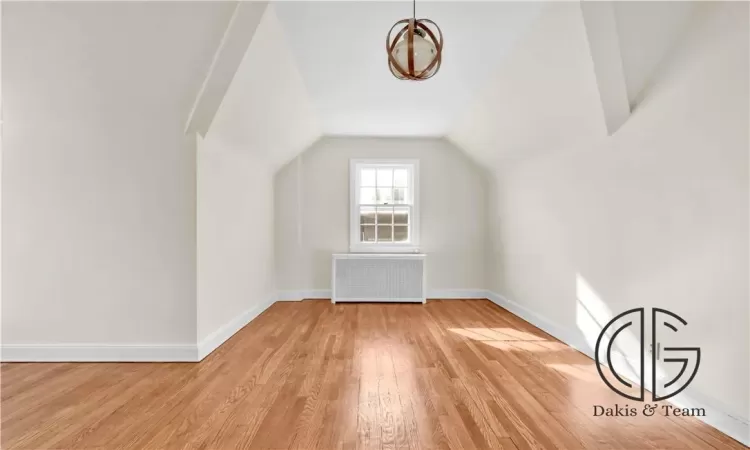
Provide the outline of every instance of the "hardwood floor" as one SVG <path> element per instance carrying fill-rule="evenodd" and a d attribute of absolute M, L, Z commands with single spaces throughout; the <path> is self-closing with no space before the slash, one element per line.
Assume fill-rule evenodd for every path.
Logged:
<path fill-rule="evenodd" d="M 488 301 L 447 300 L 416 304 L 332 304 L 327 301 L 276 303 L 201 363 L 88 363 L 5 364 L 1 365 L 2 448 L 71 448 L 104 449 L 125 448 L 368 449 L 582 449 L 724 449 L 745 447 L 692 417 L 593 417 L 593 405 L 622 406 L 628 402 L 604 387 L 591 360 Z"/>

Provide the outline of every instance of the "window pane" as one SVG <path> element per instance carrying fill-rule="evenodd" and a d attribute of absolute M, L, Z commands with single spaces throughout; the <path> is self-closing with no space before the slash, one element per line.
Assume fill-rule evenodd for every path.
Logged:
<path fill-rule="evenodd" d="M 407 202 L 407 189 L 405 188 L 394 188 L 393 191 L 393 203 L 400 204 L 406 204 Z"/>
<path fill-rule="evenodd" d="M 377 242 L 392 242 L 392 225 L 377 225 Z"/>
<path fill-rule="evenodd" d="M 394 186 L 401 187 L 408 187 L 408 174 L 407 169 L 394 169 Z"/>
<path fill-rule="evenodd" d="M 394 226 L 394 230 L 393 239 L 394 242 L 404 242 L 408 241 L 408 226 Z"/>
<path fill-rule="evenodd" d="M 375 207 L 360 207 L 360 224 L 375 224 Z"/>
<path fill-rule="evenodd" d="M 376 173 L 375 169 L 361 169 L 361 175 L 360 186 L 369 187 L 375 187 L 376 185 L 375 180 L 376 182 Z"/>
<path fill-rule="evenodd" d="M 404 224 L 404 225 L 408 224 L 409 211 L 409 207 L 396 207 L 394 213 L 394 224 Z"/>
<path fill-rule="evenodd" d="M 377 187 L 389 187 L 393 186 L 393 169 L 387 168 L 388 169 L 381 168 L 377 170 Z"/>
<path fill-rule="evenodd" d="M 376 204 L 376 188 L 360 188 L 360 204 Z"/>
<path fill-rule="evenodd" d="M 360 231 L 361 235 L 360 238 L 362 242 L 375 242 L 375 225 L 363 225 L 360 227 Z"/>
<path fill-rule="evenodd" d="M 378 187 L 377 190 L 377 202 L 375 203 L 382 204 L 392 204 L 393 202 L 392 194 L 393 188 L 382 188 Z"/>
<path fill-rule="evenodd" d="M 389 225 L 393 223 L 393 207 L 377 207 L 377 222 L 380 226 L 380 224 L 387 224 Z"/>

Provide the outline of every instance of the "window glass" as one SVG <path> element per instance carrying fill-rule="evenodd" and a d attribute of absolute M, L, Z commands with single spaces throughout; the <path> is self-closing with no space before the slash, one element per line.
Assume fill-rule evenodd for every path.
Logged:
<path fill-rule="evenodd" d="M 408 241 L 408 226 L 394 226 L 393 239 L 394 242 L 404 242 Z"/>
<path fill-rule="evenodd" d="M 360 227 L 361 237 L 361 242 L 375 242 L 375 229 L 376 229 L 375 225 L 363 225 Z"/>
<path fill-rule="evenodd" d="M 385 188 L 377 187 L 377 199 L 376 204 L 393 204 L 393 189 L 389 187 Z"/>
<path fill-rule="evenodd" d="M 377 207 L 377 224 L 379 225 L 384 224 L 391 225 L 393 222 L 393 207 Z"/>
<path fill-rule="evenodd" d="M 392 242 L 392 231 L 393 227 L 390 225 L 377 225 L 377 242 Z"/>
<path fill-rule="evenodd" d="M 399 204 L 403 204 L 407 203 L 407 189 L 405 188 L 394 188 L 393 191 L 393 203 Z"/>
<path fill-rule="evenodd" d="M 376 169 L 361 169 L 361 187 L 376 187 Z"/>
<path fill-rule="evenodd" d="M 377 203 L 376 198 L 376 188 L 366 187 L 360 188 L 360 204 L 373 204 Z"/>
<path fill-rule="evenodd" d="M 360 224 L 375 224 L 375 211 L 376 211 L 374 207 L 360 207 Z"/>
<path fill-rule="evenodd" d="M 419 221 L 415 215 L 418 209 L 414 202 L 414 187 L 416 165 L 410 162 L 402 162 L 398 159 L 392 163 L 379 161 L 356 163 L 356 170 L 352 170 L 351 176 L 355 177 L 352 191 L 350 219 L 352 234 L 350 241 L 353 249 L 359 243 L 373 244 L 363 249 L 376 248 L 379 243 L 418 244 L 419 232 L 410 228 Z"/>
<path fill-rule="evenodd" d="M 389 168 L 377 168 L 377 187 L 393 187 L 393 169 Z"/>
<path fill-rule="evenodd" d="M 394 181 L 393 185 L 397 187 L 407 187 L 408 177 L 408 173 L 407 169 L 394 169 Z"/>
<path fill-rule="evenodd" d="M 404 225 L 408 224 L 409 211 L 409 207 L 395 207 L 394 210 L 394 224 L 404 224 Z"/>

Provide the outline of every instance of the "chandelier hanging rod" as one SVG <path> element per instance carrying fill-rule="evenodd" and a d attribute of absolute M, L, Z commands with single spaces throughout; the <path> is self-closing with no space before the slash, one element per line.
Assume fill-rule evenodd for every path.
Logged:
<path fill-rule="evenodd" d="M 440 67 L 442 60 L 443 37 L 440 29 L 431 19 L 416 19 L 416 0 L 412 0 L 412 18 L 399 20 L 392 27 L 387 36 L 386 47 L 388 54 L 388 61 L 389 69 L 394 76 L 399 79 L 418 80 L 427 80 L 436 74 Z M 396 27 L 400 27 L 397 33 L 393 34 Z"/>

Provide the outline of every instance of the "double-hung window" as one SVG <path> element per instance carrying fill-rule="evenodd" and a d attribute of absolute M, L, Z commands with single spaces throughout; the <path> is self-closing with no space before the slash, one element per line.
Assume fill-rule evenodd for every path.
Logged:
<path fill-rule="evenodd" d="M 354 252 L 418 252 L 419 237 L 418 178 L 418 160 L 352 160 L 350 170 L 350 250 Z"/>

